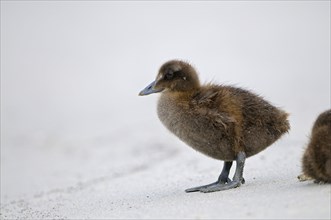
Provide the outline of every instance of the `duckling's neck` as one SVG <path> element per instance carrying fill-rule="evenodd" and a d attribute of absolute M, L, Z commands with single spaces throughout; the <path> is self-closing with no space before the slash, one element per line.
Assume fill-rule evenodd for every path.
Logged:
<path fill-rule="evenodd" d="M 178 90 L 169 90 L 162 92 L 160 99 L 164 98 L 165 99 L 169 101 L 170 100 L 172 100 L 179 103 L 184 102 L 188 102 L 194 94 L 195 94 L 198 89 L 191 89 L 189 90 L 182 91 Z"/>
<path fill-rule="evenodd" d="M 174 118 L 183 118 L 184 115 L 186 115 L 186 111 L 188 111 L 190 106 L 190 100 L 194 93 L 194 91 L 178 92 L 170 91 L 168 90 L 161 93 L 161 95 L 158 101 L 157 109 L 158 115 L 163 124 L 171 130 L 169 127 L 173 122 Z"/>

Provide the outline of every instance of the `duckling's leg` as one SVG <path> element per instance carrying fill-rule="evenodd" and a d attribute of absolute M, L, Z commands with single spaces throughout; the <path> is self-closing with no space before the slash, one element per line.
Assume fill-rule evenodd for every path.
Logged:
<path fill-rule="evenodd" d="M 224 184 L 232 181 L 228 178 L 228 176 L 233 162 L 231 161 L 225 161 L 223 165 L 223 168 L 221 173 L 218 179 L 219 180 L 215 182 L 210 184 L 196 187 L 191 188 L 184 190 L 187 192 L 193 192 L 200 191 L 205 188 L 208 188 L 214 185 L 220 184 Z"/>
<path fill-rule="evenodd" d="M 221 183 L 225 183 L 223 184 L 230 182 L 231 180 L 232 179 L 228 178 L 232 164 L 234 162 L 230 161 L 225 161 L 223 167 L 222 171 L 219 177 L 217 182 Z"/>
<path fill-rule="evenodd" d="M 243 177 L 243 170 L 246 157 L 245 153 L 243 152 L 239 152 L 236 159 L 236 170 L 232 181 L 227 183 L 228 184 L 223 184 L 218 182 L 207 187 L 203 188 L 202 188 L 198 191 L 206 193 L 208 192 L 212 192 L 230 189 L 238 187 L 243 183 L 245 182 L 244 178 Z"/>

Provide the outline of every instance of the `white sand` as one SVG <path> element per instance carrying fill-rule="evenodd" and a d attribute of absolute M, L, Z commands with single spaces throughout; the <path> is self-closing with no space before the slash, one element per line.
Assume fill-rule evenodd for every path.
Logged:
<path fill-rule="evenodd" d="M 3 158 L 15 158 L 22 162 L 29 160 L 37 164 L 24 164 L 24 167 L 17 166 L 17 161 L 4 161 L 6 167 L 25 172 L 19 174 L 26 177 L 19 182 L 3 185 L 6 196 L 2 193 L 1 215 L 3 219 L 21 218 L 19 219 L 54 218 L 83 219 L 117 218 L 188 218 L 192 219 L 221 218 L 302 219 L 330 219 L 330 184 L 320 185 L 309 182 L 300 182 L 295 178 L 300 172 L 300 160 L 302 149 L 299 143 L 281 141 L 255 157 L 247 159 L 244 174 L 246 183 L 239 188 L 227 191 L 206 194 L 200 193 L 185 193 L 184 189 L 201 184 L 209 183 L 217 179 L 222 164 L 195 152 L 179 142 L 162 140 L 156 141 L 147 141 L 149 134 L 140 133 L 146 138 L 132 138 L 126 149 L 118 149 L 121 145 L 110 146 L 106 145 L 91 149 L 87 146 L 82 148 L 76 148 L 71 152 L 44 152 L 40 154 L 34 151 L 27 151 L 21 155 L 4 152 Z M 12 178 L 8 172 L 2 172 L 4 180 Z"/>
<path fill-rule="evenodd" d="M 301 168 L 300 160 L 314 120 L 319 113 L 330 107 L 330 2 L 325 1 L 211 2 L 99 2 L 1 1 L 1 219 L 23 219 L 178 218 L 203 219 L 207 218 L 298 219 L 330 219 L 330 185 L 321 185 L 297 181 Z M 217 179 L 222 167 L 222 163 L 195 152 L 166 131 L 156 117 L 155 109 L 157 96 L 137 97 L 138 92 L 155 78 L 158 66 L 170 58 L 182 58 L 190 61 L 198 68 L 202 82 L 212 80 L 216 82 L 234 84 L 253 90 L 290 113 L 291 131 L 278 142 L 263 152 L 247 160 L 244 173 L 246 183 L 239 188 L 227 191 L 206 194 L 200 193 L 184 193 L 186 188 L 209 183 Z"/>

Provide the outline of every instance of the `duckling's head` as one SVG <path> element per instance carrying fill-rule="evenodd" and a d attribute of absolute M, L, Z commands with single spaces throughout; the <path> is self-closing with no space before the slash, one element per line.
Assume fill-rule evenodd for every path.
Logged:
<path fill-rule="evenodd" d="M 139 93 L 140 96 L 147 95 L 164 91 L 175 92 L 184 92 L 191 91 L 198 88 L 200 85 L 199 81 L 198 76 L 194 68 L 188 63 L 183 61 L 177 60 L 171 60 L 162 65 L 159 70 L 158 74 L 155 80 Z"/>

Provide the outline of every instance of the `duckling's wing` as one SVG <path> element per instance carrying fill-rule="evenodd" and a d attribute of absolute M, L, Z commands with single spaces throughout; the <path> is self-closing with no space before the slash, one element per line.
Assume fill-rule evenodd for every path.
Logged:
<path fill-rule="evenodd" d="M 192 100 L 193 104 L 201 106 L 205 105 L 206 106 L 210 106 L 214 103 L 215 103 L 217 97 L 219 93 L 220 92 L 214 89 L 210 89 L 210 90 L 199 91 L 194 95 Z"/>
<path fill-rule="evenodd" d="M 214 126 L 215 127 L 227 129 L 230 127 L 233 127 L 234 123 L 236 123 L 236 119 L 223 112 L 213 111 L 214 110 L 210 110 L 208 111 L 206 116 L 211 120 L 211 122 Z"/>
<path fill-rule="evenodd" d="M 217 89 L 208 89 L 210 90 L 201 91 L 194 95 L 192 102 L 193 107 L 195 110 L 196 114 L 200 116 L 201 117 L 208 118 L 211 123 L 217 128 L 217 127 L 226 129 L 230 126 L 231 126 L 236 122 L 235 118 L 231 116 L 226 112 L 220 110 L 219 105 L 219 100 L 221 96 L 222 98 L 222 91 L 221 91 Z"/>

